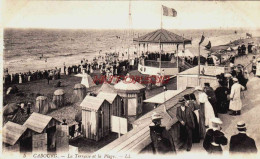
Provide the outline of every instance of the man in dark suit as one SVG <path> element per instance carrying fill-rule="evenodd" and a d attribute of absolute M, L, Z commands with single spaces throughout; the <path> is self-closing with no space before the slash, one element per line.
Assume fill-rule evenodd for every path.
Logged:
<path fill-rule="evenodd" d="M 257 152 L 257 148 L 254 139 L 251 138 L 247 136 L 246 131 L 246 126 L 245 122 L 241 121 L 237 123 L 237 128 L 239 132 L 237 135 L 233 135 L 231 138 L 230 143 L 230 148 L 229 150 L 230 154 L 237 154 L 241 153 L 252 154 L 256 154 Z"/>
<path fill-rule="evenodd" d="M 190 151 L 192 146 L 192 131 L 195 127 L 194 116 L 193 118 L 192 110 L 187 106 L 185 106 L 185 100 L 183 98 L 178 101 L 178 104 L 180 104 L 179 108 L 178 106 L 177 109 L 176 116 L 178 120 L 181 124 L 180 125 L 180 129 L 181 139 L 183 140 L 183 144 L 181 145 L 179 149 L 182 149 L 186 143 L 187 147 L 186 151 Z"/>
<path fill-rule="evenodd" d="M 150 130 L 150 137 L 151 137 L 153 153 L 156 154 L 175 154 L 176 152 L 175 145 L 172 137 L 168 131 L 167 132 L 166 127 L 161 125 L 161 121 L 162 117 L 161 115 L 155 112 L 154 112 L 152 116 L 152 121 L 153 123 L 149 126 Z"/>

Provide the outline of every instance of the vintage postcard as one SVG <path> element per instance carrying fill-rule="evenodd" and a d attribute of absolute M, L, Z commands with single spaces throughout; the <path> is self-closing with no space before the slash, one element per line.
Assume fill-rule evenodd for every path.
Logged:
<path fill-rule="evenodd" d="M 191 1 L 181 0 L 175 1 L 124 0 L 120 1 L 64 0 L 2 0 L 1 7 L 1 73 L 2 79 L 1 92 L 1 152 L 2 158 L 45 158 L 112 159 L 157 158 L 162 157 L 171 158 L 260 158 L 260 125 L 258 116 L 260 112 L 260 55 L 260 1 Z"/>

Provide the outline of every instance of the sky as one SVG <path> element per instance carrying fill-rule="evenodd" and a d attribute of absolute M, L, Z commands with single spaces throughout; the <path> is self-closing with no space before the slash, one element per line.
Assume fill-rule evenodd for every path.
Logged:
<path fill-rule="evenodd" d="M 2 13 L 3 17 L 3 26 L 9 28 L 51 28 L 94 29 L 125 29 L 129 27 L 129 1 L 66 1 L 58 0 L 54 1 L 36 0 L 4 0 Z M 131 1 L 132 24 L 130 27 L 134 29 L 156 29 L 160 28 L 161 20 L 161 5 L 173 8 L 177 11 L 177 17 L 170 17 L 162 16 L 163 28 L 168 29 L 197 29 L 226 28 L 249 28 L 260 29 L 260 21 L 257 19 L 260 14 L 260 2 L 254 1 L 224 1 L 222 2 L 216 1 L 157 1 Z"/>

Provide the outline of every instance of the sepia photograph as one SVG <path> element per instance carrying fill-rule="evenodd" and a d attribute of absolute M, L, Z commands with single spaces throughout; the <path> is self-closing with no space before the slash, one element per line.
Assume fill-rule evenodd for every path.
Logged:
<path fill-rule="evenodd" d="M 35 159 L 39 158 L 74 159 L 102 159 L 169 158 L 234 158 L 253 159 L 260 158 L 260 124 L 258 116 L 260 112 L 260 58 L 260 1 L 212 0 L 164 0 L 160 1 L 152 0 L 35 0 L 2 0 L 0 5 L 1 15 L 0 22 L 1 36 L 0 55 L 2 84 L 0 88 L 2 124 L 0 128 L 1 158 L 12 158 Z"/>

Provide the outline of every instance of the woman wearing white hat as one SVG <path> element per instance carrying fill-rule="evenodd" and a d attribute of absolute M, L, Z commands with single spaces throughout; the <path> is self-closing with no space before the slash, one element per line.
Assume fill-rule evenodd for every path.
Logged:
<path fill-rule="evenodd" d="M 161 122 L 162 116 L 159 114 L 155 112 L 152 115 L 152 121 L 153 123 L 149 126 L 150 128 L 150 135 L 152 143 L 153 153 L 156 154 L 176 153 L 176 151 L 173 139 L 172 137 L 166 129 L 166 127 L 165 126 L 161 126 Z"/>
<path fill-rule="evenodd" d="M 205 126 L 207 126 L 208 128 L 210 119 L 215 117 L 214 111 L 212 106 L 208 100 L 208 96 L 207 95 L 203 90 L 201 86 L 198 86 L 194 89 L 200 93 L 198 94 L 199 100 L 199 104 L 205 105 L 204 106 L 204 110 L 205 122 Z"/>
<path fill-rule="evenodd" d="M 212 118 L 211 121 L 211 128 L 208 129 L 204 140 L 203 145 L 204 149 L 210 154 L 222 154 L 222 149 L 221 145 L 227 145 L 227 139 L 224 134 L 225 133 L 221 132 L 221 127 L 219 126 L 223 123 L 222 122 L 219 118 Z"/>

